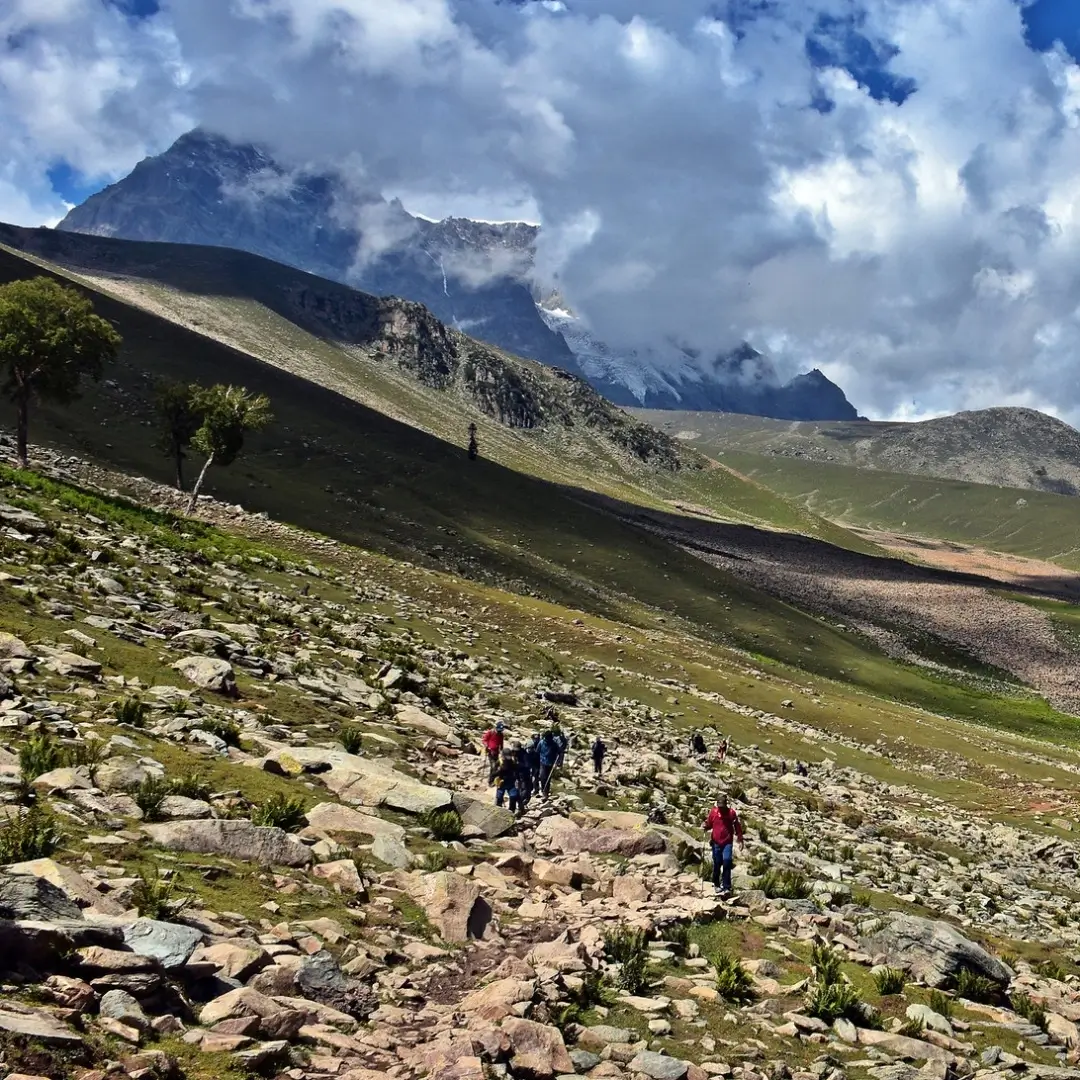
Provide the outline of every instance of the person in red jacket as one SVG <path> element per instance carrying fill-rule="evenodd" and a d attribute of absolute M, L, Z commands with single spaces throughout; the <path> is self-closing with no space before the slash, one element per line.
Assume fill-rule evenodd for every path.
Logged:
<path fill-rule="evenodd" d="M 492 728 L 487 730 L 482 737 L 482 742 L 488 761 L 489 770 L 488 783 L 493 783 L 499 765 L 504 743 L 504 724 L 500 721 Z"/>
<path fill-rule="evenodd" d="M 733 847 L 736 841 L 741 849 L 744 842 L 743 828 L 737 812 L 730 806 L 727 794 L 722 793 L 717 796 L 714 807 L 710 810 L 703 828 L 710 833 L 712 852 L 712 880 L 714 889 L 724 897 L 729 896 L 732 890 L 731 877 L 733 861 Z"/>

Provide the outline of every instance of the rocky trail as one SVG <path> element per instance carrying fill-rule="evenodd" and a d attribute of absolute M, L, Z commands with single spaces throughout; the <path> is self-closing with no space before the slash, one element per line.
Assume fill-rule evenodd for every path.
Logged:
<path fill-rule="evenodd" d="M 64 485 L 60 479 L 103 480 L 82 463 L 52 457 L 38 463 L 56 482 L 4 473 L 0 515 L 0 1077 L 159 1080 L 260 1075 L 302 1080 L 550 1080 L 860 1080 L 1080 1078 L 1080 897 L 1070 820 L 1050 836 L 995 822 L 925 791 L 822 758 L 803 775 L 769 743 L 734 745 L 726 760 L 690 754 L 678 701 L 697 701 L 834 753 L 859 741 L 727 700 L 683 677 L 557 654 L 539 665 L 535 649 L 549 634 L 538 618 L 531 646 L 495 603 L 465 604 L 429 573 L 363 557 L 208 501 L 203 516 L 241 528 L 222 531 Z M 554 712 L 574 740 L 548 799 L 533 799 L 521 818 L 494 805 L 478 737 L 499 720 L 516 742 L 547 725 Z M 701 875 L 702 818 L 721 787 L 740 809 L 749 842 L 735 863 L 735 898 L 720 899 Z M 602 777 L 593 776 L 586 748 L 598 732 L 610 747 Z M 139 501 L 165 508 L 173 496 L 147 484 Z"/>

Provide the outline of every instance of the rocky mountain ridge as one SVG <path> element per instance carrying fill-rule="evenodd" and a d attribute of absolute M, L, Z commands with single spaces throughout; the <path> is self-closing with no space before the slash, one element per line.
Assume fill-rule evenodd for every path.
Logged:
<path fill-rule="evenodd" d="M 582 374 L 616 404 L 663 408 L 734 409 L 793 419 L 854 419 L 858 416 L 841 391 L 818 371 L 783 384 L 766 359 L 750 349 L 712 358 L 674 347 L 660 355 L 654 351 L 615 351 L 596 341 L 573 315 L 534 300 L 533 260 L 538 227 L 523 223 L 494 224 L 451 218 L 436 223 L 409 214 L 399 202 L 351 188 L 341 177 L 287 169 L 258 147 L 237 145 L 205 131 L 184 135 L 164 154 L 141 161 L 129 176 L 75 207 L 58 226 L 61 230 L 128 239 L 230 247 L 257 254 L 378 295 L 394 295 L 425 304 L 443 322 L 512 353 Z"/>

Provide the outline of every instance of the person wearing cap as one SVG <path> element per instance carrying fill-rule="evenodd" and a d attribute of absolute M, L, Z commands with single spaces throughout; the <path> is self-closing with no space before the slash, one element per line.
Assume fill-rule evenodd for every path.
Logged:
<path fill-rule="evenodd" d="M 494 781 L 504 743 L 504 725 L 500 720 L 494 727 L 487 730 L 482 737 L 482 744 L 487 756 L 489 769 L 488 780 L 489 785 Z"/>
<path fill-rule="evenodd" d="M 710 835 L 713 862 L 712 879 L 714 889 L 723 897 L 730 896 L 732 889 L 731 879 L 733 860 L 733 847 L 736 841 L 741 849 L 744 843 L 744 835 L 742 825 L 736 810 L 730 806 L 727 794 L 722 791 L 717 797 L 713 808 L 711 808 L 703 827 Z"/>

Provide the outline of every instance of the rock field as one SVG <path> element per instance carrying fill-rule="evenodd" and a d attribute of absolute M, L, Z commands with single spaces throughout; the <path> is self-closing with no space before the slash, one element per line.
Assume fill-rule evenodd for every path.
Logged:
<path fill-rule="evenodd" d="M 430 573 L 367 560 L 363 573 L 322 543 L 275 525 L 261 542 L 86 497 L 67 487 L 14 482 L 0 490 L 0 1077 L 151 1080 L 269 1075 L 299 1080 L 478 1080 L 588 1077 L 592 1080 L 946 1080 L 963 1077 L 1080 1078 L 1080 894 L 1071 820 L 1047 835 L 994 820 L 927 792 L 823 759 L 801 775 L 764 740 L 699 759 L 688 752 L 683 698 L 744 715 L 755 710 L 659 672 L 647 679 L 593 659 L 528 667 L 495 607 L 465 606 Z M 533 799 L 521 818 L 494 806 L 478 737 L 500 719 L 514 741 L 541 729 L 555 714 L 575 739 L 548 800 Z M 734 898 L 720 899 L 701 875 L 702 818 L 718 789 L 731 793 L 749 839 L 736 861 Z M 793 718 L 755 712 L 763 728 L 836 748 L 858 740 L 814 732 Z M 603 777 L 593 777 L 586 749 L 597 732 L 611 748 Z M 62 478 L 78 464 L 51 458 L 45 471 Z M 206 514 L 226 521 L 237 514 L 207 502 Z"/>

